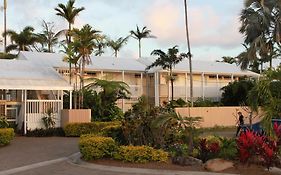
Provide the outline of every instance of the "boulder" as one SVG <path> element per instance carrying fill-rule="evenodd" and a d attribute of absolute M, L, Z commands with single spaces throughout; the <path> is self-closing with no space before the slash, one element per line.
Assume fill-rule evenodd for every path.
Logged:
<path fill-rule="evenodd" d="M 215 172 L 219 172 L 227 169 L 232 168 L 234 167 L 234 163 L 233 162 L 221 159 L 210 159 L 212 160 L 208 160 L 204 165 L 204 168 L 208 170 L 209 171 Z"/>

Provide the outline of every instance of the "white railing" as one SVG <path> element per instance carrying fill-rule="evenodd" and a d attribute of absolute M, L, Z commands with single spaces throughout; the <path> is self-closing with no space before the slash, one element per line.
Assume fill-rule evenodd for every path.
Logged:
<path fill-rule="evenodd" d="M 61 125 L 61 119 L 60 115 L 62 107 L 62 101 L 58 100 L 27 100 L 26 105 L 26 117 L 27 129 L 29 130 L 33 130 L 37 128 L 43 128 L 45 127 L 42 119 L 43 117 L 47 116 L 47 113 L 50 112 L 55 121 L 55 127 L 60 127 Z"/>

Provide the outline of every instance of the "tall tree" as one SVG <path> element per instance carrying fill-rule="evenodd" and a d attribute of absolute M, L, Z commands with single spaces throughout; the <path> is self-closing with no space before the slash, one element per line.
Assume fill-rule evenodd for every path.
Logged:
<path fill-rule="evenodd" d="M 104 48 L 107 46 L 106 37 L 105 35 L 101 35 L 99 38 L 98 37 L 96 41 L 97 45 L 97 50 L 95 52 L 95 56 L 101 56 L 104 52 Z"/>
<path fill-rule="evenodd" d="M 192 64 L 192 57 L 190 43 L 189 35 L 188 20 L 187 4 L 187 0 L 184 0 L 185 17 L 185 21 L 186 37 L 188 51 L 187 54 L 189 60 L 189 64 L 190 78 L 190 99 L 191 105 L 193 108 L 193 81 Z"/>
<path fill-rule="evenodd" d="M 126 45 L 129 38 L 129 36 L 128 36 L 124 38 L 122 37 L 118 38 L 117 40 L 113 40 L 109 38 L 107 40 L 107 46 L 111 48 L 113 51 L 114 49 L 114 53 L 115 57 L 118 57 L 118 53 L 121 49 L 122 47 Z"/>
<path fill-rule="evenodd" d="M 74 51 L 80 55 L 78 57 L 81 65 L 80 80 L 81 86 L 80 84 L 80 89 L 83 89 L 84 85 L 84 78 L 85 66 L 86 64 L 90 64 L 91 60 L 90 57 L 93 52 L 96 47 L 97 49 L 96 43 L 96 39 L 100 37 L 99 31 L 93 29 L 90 25 L 86 24 L 80 30 L 78 29 L 74 29 L 71 31 L 71 35 L 73 38 L 73 43 L 70 44 L 73 45 Z M 81 93 L 81 98 L 80 103 L 82 109 L 83 107 L 83 93 Z"/>
<path fill-rule="evenodd" d="M 82 7 L 78 8 L 74 7 L 75 0 L 69 0 L 66 5 L 60 3 L 59 2 L 58 7 L 55 8 L 56 13 L 57 11 L 56 15 L 63 17 L 68 23 L 68 30 L 69 32 L 73 29 L 72 28 L 73 23 L 74 25 L 75 19 L 79 14 L 79 13 L 85 9 L 86 8 Z M 71 42 L 71 35 L 68 34 L 67 44 Z"/>
<path fill-rule="evenodd" d="M 69 34 L 72 28 L 72 24 L 74 24 L 75 20 L 75 19 L 81 11 L 82 11 L 86 8 L 82 7 L 78 8 L 74 7 L 75 0 L 69 0 L 66 5 L 60 3 L 59 2 L 58 7 L 55 8 L 56 14 L 57 15 L 62 17 L 65 18 L 68 23 L 68 31 L 66 37 L 66 41 L 68 45 L 71 41 L 71 35 Z M 70 73 L 69 82 L 71 86 L 71 74 L 72 70 L 71 72 L 71 62 L 69 62 L 69 71 Z"/>
<path fill-rule="evenodd" d="M 43 49 L 42 50 L 46 52 L 54 52 L 53 48 L 57 43 L 58 45 L 58 38 L 63 32 L 64 31 L 55 32 L 54 29 L 54 23 L 48 22 L 47 22 L 43 20 L 42 25 L 43 30 L 42 31 L 41 33 L 37 34 L 39 41 L 41 44 Z M 47 48 L 44 47 L 46 46 Z"/>
<path fill-rule="evenodd" d="M 138 25 L 135 27 L 137 27 L 136 31 L 132 30 L 130 32 L 131 35 L 134 39 L 138 40 L 139 50 L 139 58 L 141 58 L 141 40 L 145 38 L 156 38 L 156 37 L 151 35 L 151 30 L 147 29 L 147 27 L 145 26 L 140 30 Z"/>
<path fill-rule="evenodd" d="M 188 55 L 183 53 L 179 54 L 179 51 L 177 46 L 175 46 L 173 47 L 168 49 L 168 52 L 166 53 L 161 50 L 156 50 L 152 51 L 151 55 L 158 56 L 158 57 L 155 61 L 155 62 L 148 66 L 146 69 L 147 70 L 152 69 L 150 68 L 159 66 L 163 68 L 164 69 L 168 69 L 169 73 L 169 79 L 171 83 L 172 99 L 173 102 L 174 98 L 174 81 L 175 79 L 173 75 L 173 67 L 183 59 L 188 57 Z"/>
<path fill-rule="evenodd" d="M 2 36 L 9 36 L 12 43 L 6 47 L 6 51 L 9 52 L 13 50 L 24 51 L 28 51 L 32 50 L 31 47 L 33 45 L 37 42 L 38 42 L 38 39 L 34 33 L 33 34 L 34 28 L 30 26 L 28 26 L 23 29 L 23 30 L 18 33 L 12 30 L 8 30 L 2 34 L 4 35 Z"/>
<path fill-rule="evenodd" d="M 245 37 L 244 41 L 244 45 L 247 46 L 246 50 L 248 58 L 244 60 L 249 60 L 249 64 L 258 61 L 261 65 L 261 71 L 262 69 L 262 64 L 266 62 L 270 62 L 270 66 L 272 66 L 272 59 L 276 57 L 275 52 L 276 46 L 280 45 L 281 23 L 280 19 L 281 15 L 281 4 L 280 0 L 272 0 L 268 1 L 262 0 L 245 0 L 245 6 L 242 11 L 240 17 L 241 24 L 240 31 Z M 245 66 L 240 67 L 245 69 Z"/>

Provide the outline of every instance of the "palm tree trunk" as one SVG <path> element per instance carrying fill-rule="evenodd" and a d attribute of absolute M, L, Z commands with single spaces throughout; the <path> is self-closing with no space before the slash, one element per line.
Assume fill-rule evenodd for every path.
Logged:
<path fill-rule="evenodd" d="M 171 88 L 171 101 L 175 100 L 174 99 L 174 82 L 172 70 L 170 67 L 170 74 Z"/>
<path fill-rule="evenodd" d="M 191 105 L 193 108 L 193 79 L 192 66 L 191 51 L 190 44 L 189 35 L 188 22 L 187 7 L 187 0 L 184 0 L 185 12 L 185 22 L 186 34 L 186 38 L 188 50 L 189 63 L 190 79 L 190 99 Z"/>
<path fill-rule="evenodd" d="M 141 40 L 139 38 L 139 58 L 141 58 Z"/>
<path fill-rule="evenodd" d="M 69 60 L 69 82 L 71 86 L 72 82 L 71 84 L 72 77 L 71 71 L 72 69 L 71 60 Z M 69 45 L 71 41 L 71 35 L 70 37 L 69 33 L 71 30 L 71 23 L 69 23 L 69 29 L 67 35 L 69 37 L 65 37 L 67 38 L 67 44 L 69 47 Z"/>
<path fill-rule="evenodd" d="M 86 59 L 85 61 L 85 56 L 82 57 L 83 61 L 82 59 L 82 64 L 81 79 L 81 87 L 80 89 L 81 93 L 81 97 L 80 106 L 83 110 L 84 92 L 83 94 L 84 83 L 84 75 L 85 67 L 85 63 Z"/>
<path fill-rule="evenodd" d="M 118 56 L 118 52 L 119 51 L 115 50 L 115 55 L 116 59 Z"/>
<path fill-rule="evenodd" d="M 272 69 L 272 56 L 270 59 L 270 69 Z"/>
<path fill-rule="evenodd" d="M 8 1 L 4 0 L 4 34 L 5 32 L 4 39 L 4 53 L 6 53 L 7 41 L 6 29 L 7 31 L 6 27 L 7 25 L 6 16 L 7 6 L 7 2 Z"/>

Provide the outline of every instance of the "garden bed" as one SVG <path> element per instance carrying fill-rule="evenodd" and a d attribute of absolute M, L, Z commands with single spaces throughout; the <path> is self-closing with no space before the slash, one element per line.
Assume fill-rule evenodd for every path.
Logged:
<path fill-rule="evenodd" d="M 154 169 L 165 170 L 186 171 L 193 171 L 208 172 L 201 166 L 183 166 L 172 164 L 171 160 L 167 163 L 159 162 L 151 162 L 143 164 L 135 163 L 130 163 L 109 159 L 101 159 L 99 160 L 94 160 L 90 161 L 90 163 L 99 164 L 97 165 L 113 166 L 120 167 L 137 168 Z M 278 173 L 269 172 L 262 167 L 257 165 L 250 165 L 250 166 L 239 164 L 241 163 L 235 163 L 235 167 L 226 170 L 219 173 L 241 174 L 242 175 L 278 175 Z"/>

